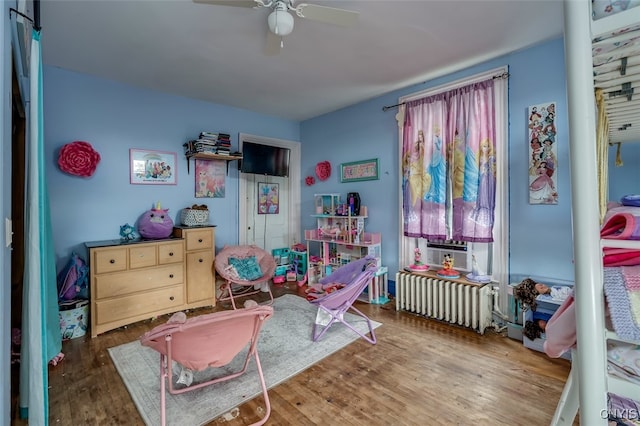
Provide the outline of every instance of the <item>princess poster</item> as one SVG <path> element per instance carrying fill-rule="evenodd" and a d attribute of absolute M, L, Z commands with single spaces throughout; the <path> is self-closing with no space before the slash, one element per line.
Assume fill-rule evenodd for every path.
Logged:
<path fill-rule="evenodd" d="M 226 162 L 222 160 L 209 160 L 195 159 L 195 198 L 225 198 L 225 182 Z"/>
<path fill-rule="evenodd" d="M 528 115 L 528 131 L 529 159 L 528 164 L 529 204 L 557 204 L 558 196 L 556 183 L 558 166 L 557 160 L 555 114 L 555 102 L 529 106 Z"/>

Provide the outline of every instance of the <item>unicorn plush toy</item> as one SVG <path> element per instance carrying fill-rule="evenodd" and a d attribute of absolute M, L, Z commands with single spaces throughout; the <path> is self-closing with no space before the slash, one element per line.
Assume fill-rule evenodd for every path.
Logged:
<path fill-rule="evenodd" d="M 138 225 L 138 231 L 142 237 L 150 239 L 160 239 L 169 237 L 172 232 L 174 223 L 168 213 L 168 209 L 162 209 L 158 201 L 155 207 L 147 211 L 140 217 Z"/>

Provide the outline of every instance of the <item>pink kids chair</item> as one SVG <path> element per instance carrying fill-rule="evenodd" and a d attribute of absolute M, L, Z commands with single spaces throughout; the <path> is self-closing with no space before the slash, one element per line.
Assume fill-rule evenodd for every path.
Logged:
<path fill-rule="evenodd" d="M 312 337 L 314 342 L 318 341 L 334 323 L 340 322 L 370 343 L 377 344 L 371 320 L 363 313 L 352 305 L 374 277 L 375 273 L 378 269 L 376 259 L 368 256 L 338 268 L 332 273 L 318 281 L 322 289 L 335 288 L 335 290 L 309 302 L 318 306 L 318 311 L 313 328 Z M 368 326 L 370 337 L 359 331 L 345 320 L 344 314 L 350 310 L 364 319 Z"/>
<path fill-rule="evenodd" d="M 274 302 L 269 282 L 275 274 L 276 262 L 272 255 L 266 251 L 254 245 L 241 245 L 239 246 L 226 246 L 215 256 L 215 268 L 218 273 L 225 281 L 221 286 L 217 301 L 223 301 L 230 300 L 234 310 L 236 308 L 235 299 L 263 292 L 268 292 L 270 297 L 270 305 Z"/>
<path fill-rule="evenodd" d="M 254 306 L 242 309 L 222 311 L 186 319 L 186 315 L 181 312 L 174 314 L 168 322 L 158 326 L 143 335 L 140 339 L 142 345 L 152 348 L 160 353 L 160 384 L 161 422 L 163 426 L 166 424 L 166 382 L 168 382 L 169 394 L 180 394 L 241 376 L 246 371 L 251 358 L 255 359 L 258 375 L 265 403 L 265 416 L 253 425 L 263 425 L 270 416 L 271 407 L 256 344 L 261 329 L 266 320 L 273 315 L 273 308 L 269 306 Z M 240 370 L 218 378 L 179 389 L 174 388 L 172 377 L 172 365 L 174 361 L 186 368 L 199 371 L 209 367 L 219 368 L 228 365 L 248 345 L 248 350 L 243 366 Z"/>

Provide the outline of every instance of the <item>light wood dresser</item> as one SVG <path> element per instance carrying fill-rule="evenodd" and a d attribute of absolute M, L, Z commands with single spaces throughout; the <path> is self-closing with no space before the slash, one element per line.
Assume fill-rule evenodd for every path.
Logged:
<path fill-rule="evenodd" d="M 213 226 L 188 228 L 176 227 L 171 238 L 159 240 L 144 240 L 125 242 L 118 240 L 110 240 L 84 243 L 89 253 L 90 283 L 90 298 L 91 336 L 95 337 L 99 334 L 116 328 L 159 315 L 186 309 L 214 305 L 215 301 L 214 285 L 215 281 L 214 268 L 215 247 Z"/>
<path fill-rule="evenodd" d="M 186 250 L 185 254 L 186 266 L 186 292 L 187 298 L 186 303 L 189 308 L 208 306 L 213 306 L 215 303 L 215 270 L 214 266 L 215 250 L 215 228 L 211 226 L 205 227 L 194 227 L 176 226 L 173 233 L 174 237 L 184 239 L 186 243 Z"/>

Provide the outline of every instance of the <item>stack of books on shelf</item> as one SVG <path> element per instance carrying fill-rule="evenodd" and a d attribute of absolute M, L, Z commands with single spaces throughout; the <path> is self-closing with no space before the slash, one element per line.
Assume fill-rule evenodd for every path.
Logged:
<path fill-rule="evenodd" d="M 230 153 L 231 146 L 230 135 L 225 133 L 215 133 L 206 131 L 202 131 L 199 135 L 197 139 L 191 140 L 183 144 L 185 151 L 185 155 L 194 155 L 200 153 L 215 154 L 225 156 L 233 156 L 234 154 Z"/>
<path fill-rule="evenodd" d="M 229 155 L 230 153 L 231 144 L 230 139 L 230 135 L 225 133 L 220 133 L 218 134 L 217 143 L 218 143 L 217 148 L 217 154 L 220 155 Z"/>

